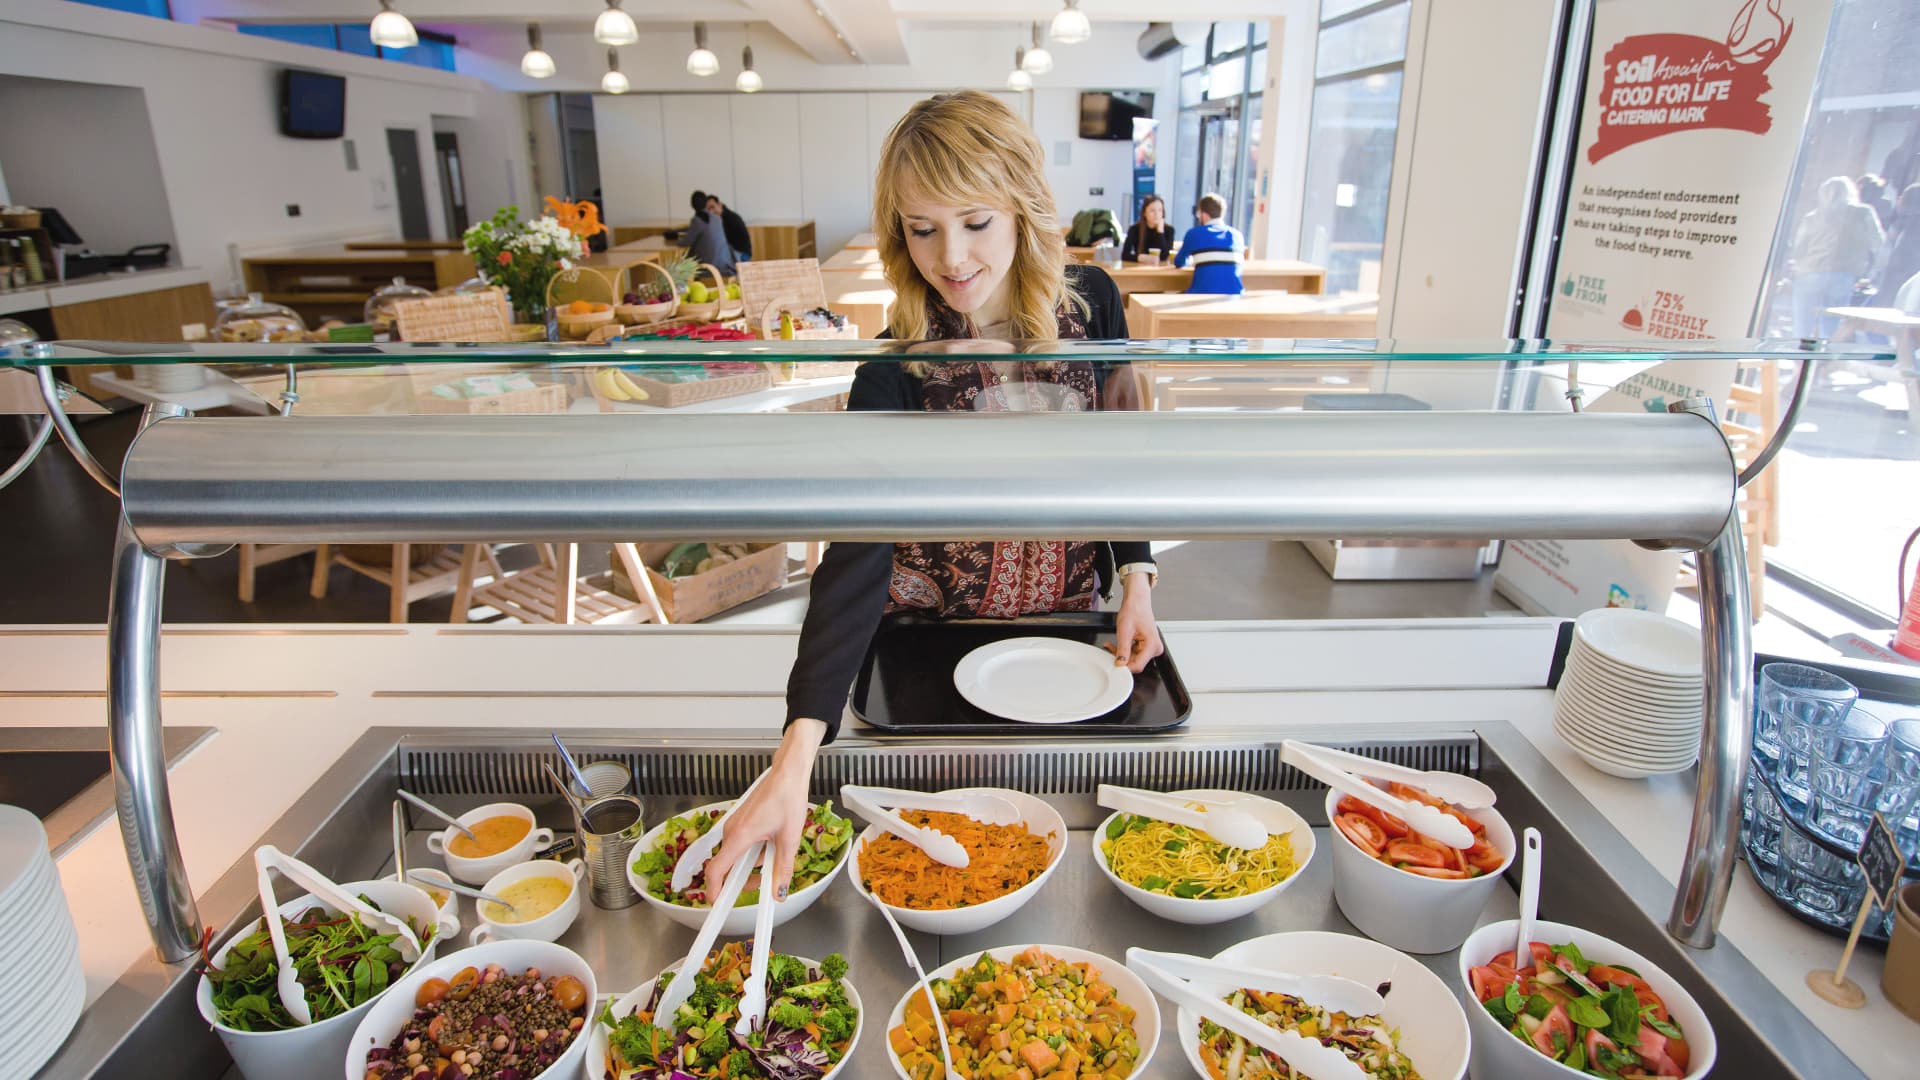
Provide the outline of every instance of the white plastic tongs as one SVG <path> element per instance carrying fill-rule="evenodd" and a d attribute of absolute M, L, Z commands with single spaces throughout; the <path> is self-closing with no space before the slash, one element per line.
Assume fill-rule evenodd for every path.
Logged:
<path fill-rule="evenodd" d="M 1097 789 L 1096 801 L 1099 806 L 1199 830 L 1222 844 L 1245 850 L 1257 850 L 1269 843 L 1270 831 L 1252 814 L 1236 808 L 1233 801 L 1177 796 L 1101 783 Z M 1198 803 L 1206 809 L 1193 810 L 1192 803 Z"/>
<path fill-rule="evenodd" d="M 933 793 L 845 784 L 840 791 L 842 803 L 864 819 L 920 848 L 936 861 L 955 868 L 966 868 L 970 862 L 969 854 L 959 842 L 936 830 L 908 824 L 895 813 L 895 808 L 958 813 L 986 824 L 1013 825 L 1023 821 L 1019 808 L 1003 797 L 986 793 Z"/>
<path fill-rule="evenodd" d="M 714 822 L 707 832 L 694 839 L 683 852 L 673 869 L 669 884 L 674 893 L 685 892 L 692 884 L 693 875 L 703 869 L 723 840 L 726 817 Z M 751 796 L 767 774 L 763 770 L 732 805 L 736 809 Z"/>
<path fill-rule="evenodd" d="M 1155 952 L 1135 947 L 1126 952 L 1126 965 L 1160 996 L 1282 1058 L 1296 1074 L 1312 1076 L 1317 1080 L 1366 1080 L 1367 1074 L 1338 1050 L 1292 1031 L 1271 1028 L 1227 1003 L 1217 995 L 1229 987 L 1284 993 L 1325 1008 L 1354 1016 L 1377 1015 L 1384 1011 L 1386 1001 L 1375 990 L 1339 976 L 1297 975 L 1241 967 L 1183 954 Z M 1220 987 L 1212 993 L 1202 987 Z"/>
<path fill-rule="evenodd" d="M 760 1008 L 765 1008 L 764 972 L 774 901 L 774 890 L 769 886 L 772 876 L 773 846 L 763 841 L 754 844 L 732 867 L 678 970 L 661 995 L 655 1010 L 655 1022 L 676 1031 L 679 1027 L 676 1017 L 679 1007 L 689 999 L 695 987 L 695 975 L 703 969 L 707 957 L 752 873 L 765 860 L 765 870 L 756 922 L 752 976 L 760 981 Z"/>
<path fill-rule="evenodd" d="M 283 1005 L 297 1024 L 305 1026 L 312 1022 L 303 986 L 300 982 L 288 949 L 277 900 L 272 886 L 271 873 L 276 871 L 320 900 L 343 913 L 357 915 L 363 924 L 395 934 L 394 948 L 410 964 L 421 956 L 420 943 L 405 921 L 373 908 L 303 862 L 270 845 L 264 845 L 254 852 L 263 917 L 275 952 L 278 990 Z"/>
<path fill-rule="evenodd" d="M 1471 847 L 1476 842 L 1472 830 L 1451 815 L 1424 803 L 1403 800 L 1385 792 L 1326 755 L 1325 748 L 1292 740 L 1282 742 L 1282 761 L 1338 790 L 1399 818 L 1412 830 L 1454 848 L 1463 849 Z"/>
<path fill-rule="evenodd" d="M 1496 795 L 1491 787 L 1475 778 L 1458 773 L 1410 768 L 1315 744 L 1308 744 L 1315 755 L 1358 776 L 1399 782 L 1419 788 L 1438 798 L 1466 809 L 1490 808 L 1495 804 Z"/>

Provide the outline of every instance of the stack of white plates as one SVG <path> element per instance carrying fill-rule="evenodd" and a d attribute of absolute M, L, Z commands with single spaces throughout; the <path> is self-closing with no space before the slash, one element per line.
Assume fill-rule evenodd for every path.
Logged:
<path fill-rule="evenodd" d="M 1574 638 L 1555 698 L 1554 724 L 1557 732 L 1586 762 L 1611 775 L 1634 778 L 1684 770 L 1697 759 L 1701 734 L 1703 687 L 1700 631 L 1674 619 L 1644 611 L 1610 608 L 1589 611 L 1576 618 Z"/>
<path fill-rule="evenodd" d="M 0 1077 L 31 1077 L 58 1050 L 81 1015 L 85 1001 L 85 985 L 75 928 L 56 867 L 50 856 L 45 830 L 34 814 L 14 806 L 0 805 L 0 914 L 0 970 L 7 973 L 0 986 L 0 1054 Z"/>

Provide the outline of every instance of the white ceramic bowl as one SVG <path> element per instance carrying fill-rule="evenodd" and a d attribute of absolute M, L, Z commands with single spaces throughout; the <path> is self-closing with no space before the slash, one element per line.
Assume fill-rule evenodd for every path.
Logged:
<path fill-rule="evenodd" d="M 418 879 L 407 883 L 425 892 L 428 887 L 438 888 L 444 898 L 436 901 L 444 934 L 450 937 L 459 933 L 461 925 L 458 915 L 458 896 L 444 886 L 452 883 L 452 879 L 442 870 L 430 868 L 409 869 L 407 876 Z M 401 880 L 397 874 L 385 880 L 396 881 Z"/>
<path fill-rule="evenodd" d="M 945 794 L 989 794 L 1010 800 L 1020 810 L 1024 827 L 1035 835 L 1050 838 L 1048 865 L 1031 882 L 1003 896 L 970 907 L 948 910 L 924 910 L 884 905 L 901 926 L 923 932 L 946 935 L 970 933 L 990 927 L 1013 914 L 1034 897 L 1063 860 L 1069 834 L 1060 813 L 1037 797 L 1006 788 L 964 788 L 948 790 Z M 866 887 L 859 861 L 865 845 L 884 834 L 877 826 L 871 826 L 854 839 L 851 878 L 856 891 L 870 903 L 878 902 Z"/>
<path fill-rule="evenodd" d="M 495 921 L 486 915 L 488 902 L 476 900 L 476 917 L 479 922 L 469 937 L 470 944 L 478 945 L 491 940 L 531 940 L 552 942 L 568 930 L 579 914 L 581 889 L 586 877 L 586 866 L 582 860 L 575 859 L 562 863 L 551 860 L 534 860 L 506 869 L 487 881 L 481 890 L 498 896 L 507 885 L 532 877 L 549 877 L 565 881 L 569 888 L 568 895 L 556 909 L 530 921 L 515 923 Z"/>
<path fill-rule="evenodd" d="M 1472 1036 L 1462 1005 L 1442 979 L 1417 960 L 1384 945 L 1354 935 L 1319 931 L 1273 934 L 1245 941 L 1216 954 L 1214 959 L 1224 963 L 1293 974 L 1342 976 L 1367 986 L 1391 982 L 1383 1016 L 1400 1034 L 1397 1044 L 1425 1080 L 1462 1080 L 1467 1074 Z M 1185 1008 L 1177 1010 L 1178 1039 L 1198 1077 L 1210 1076 L 1199 1057 L 1199 1020 Z M 1234 988 L 1223 982 L 1213 987 L 1195 986 L 1223 997 Z M 1483 1073 L 1482 1080 L 1507 1080 L 1507 1073 Z"/>
<path fill-rule="evenodd" d="M 675 923 L 697 931 L 709 912 L 709 907 L 694 907 L 671 903 L 651 895 L 647 889 L 652 876 L 635 872 L 632 864 L 641 854 L 656 850 L 667 823 L 663 821 L 643 835 L 628 854 L 626 872 L 629 884 L 643 901 Z M 840 853 L 833 868 L 816 882 L 794 891 L 776 907 L 773 925 L 778 927 L 807 910 L 819 899 L 847 864 L 853 840 Z M 722 936 L 733 937 L 750 935 L 754 930 L 758 904 L 736 906 L 726 919 L 721 930 Z M 680 817 L 717 810 L 730 810 L 735 800 L 709 804 L 674 816 Z"/>
<path fill-rule="evenodd" d="M 1297 813 L 1277 801 L 1214 789 L 1196 789 L 1171 792 L 1176 797 L 1230 799 L 1242 799 L 1238 808 L 1252 814 L 1270 832 L 1290 835 L 1294 869 L 1289 876 L 1257 892 L 1237 897 L 1210 899 L 1181 898 L 1148 891 L 1123 880 L 1113 872 L 1102 849 L 1108 827 L 1120 814 L 1109 815 L 1093 833 L 1090 847 L 1094 863 L 1122 894 L 1150 913 L 1175 922 L 1192 925 L 1205 925 L 1228 921 L 1251 913 L 1267 905 L 1299 879 L 1317 850 L 1313 830 Z"/>
<path fill-rule="evenodd" d="M 512 816 L 521 818 L 532 826 L 526 836 L 505 851 L 481 858 L 467 858 L 449 852 L 446 846 L 448 841 L 459 834 L 450 826 L 428 837 L 428 850 L 444 858 L 447 870 L 454 880 L 467 884 L 478 886 L 507 867 L 530 860 L 538 849 L 554 843 L 553 829 L 539 827 L 533 811 L 519 804 L 505 802 L 484 805 L 457 817 L 461 824 L 469 827 L 482 820 L 497 816 Z"/>
<path fill-rule="evenodd" d="M 553 943 L 517 940 L 492 942 L 464 949 L 419 966 L 376 1001 L 364 1015 L 343 1051 L 345 1080 L 366 1080 L 368 1050 L 388 1046 L 415 1012 L 414 1000 L 420 984 L 430 978 L 448 979 L 465 967 L 484 970 L 488 964 L 499 964 L 510 973 L 518 975 L 530 967 L 539 968 L 544 977 L 570 974 L 585 984 L 587 1004 L 586 1023 L 591 1026 L 597 995 L 597 984 L 589 964 L 574 951 Z M 540 1076 L 558 1078 L 579 1074 L 588 1041 L 585 1028 Z M 307 1062 L 297 1070 L 282 1075 L 310 1075 L 314 1063 Z"/>
<path fill-rule="evenodd" d="M 1336 826 L 1329 829 L 1333 859 L 1335 900 L 1344 916 L 1364 934 L 1395 949 L 1418 954 L 1442 953 L 1456 948 L 1470 935 L 1517 850 L 1513 830 L 1495 809 L 1464 811 L 1485 826 L 1488 841 L 1506 854 L 1498 869 L 1474 878 L 1451 880 L 1430 878 L 1404 871 L 1368 856 Z M 1330 788 L 1324 803 L 1328 822 L 1331 827 L 1340 793 Z"/>
<path fill-rule="evenodd" d="M 601 1080 L 610 1073 L 608 1027 L 592 1021 L 584 1061 L 586 1080 Z M 867 1022 L 867 1013 L 851 979 L 842 979 L 841 984 L 858 1015 L 855 1028 L 840 1063 L 825 1075 L 838 1075 L 851 1059 Z M 617 1019 L 630 1015 L 648 1001 L 658 980 L 658 975 L 611 1002 L 611 1014 Z M 814 969 L 819 967 L 819 962 L 803 957 L 795 957 Z M 663 973 L 678 971 L 682 962 L 677 961 L 665 968 Z"/>
<path fill-rule="evenodd" d="M 1161 1035 L 1160 1004 L 1143 981 L 1119 961 L 1078 948 L 1044 944 L 1003 946 L 982 951 L 999 961 L 1008 961 L 1029 949 L 1037 948 L 1054 957 L 1069 963 L 1088 963 L 1115 992 L 1115 998 L 1133 1009 L 1136 1015 L 1133 1025 L 1141 1052 L 1131 1076 L 1145 1076 Z M 960 971 L 976 963 L 982 952 L 971 952 L 939 968 L 927 972 L 929 984 L 936 979 L 951 979 Z M 890 1032 L 903 1023 L 906 1005 L 916 989 L 910 988 L 893 1007 L 884 1030 Z M 890 1045 L 886 1056 L 900 1080 L 911 1080 Z"/>
<path fill-rule="evenodd" d="M 1554 1080 L 1585 1075 L 1543 1055 L 1501 1027 L 1471 993 L 1470 970 L 1515 947 L 1518 926 L 1513 919 L 1480 927 L 1460 948 L 1458 962 L 1460 984 L 1474 1038 L 1473 1061 L 1475 1077 L 1504 1080 Z M 1716 1037 L 1702 1009 L 1686 990 L 1643 956 L 1601 935 L 1563 924 L 1537 920 L 1532 939 L 1552 945 L 1573 942 L 1590 963 L 1629 966 L 1646 981 L 1665 1003 L 1670 1017 L 1686 1038 L 1690 1056 L 1685 1076 L 1690 1080 L 1705 1076 L 1713 1066 L 1717 1052 Z"/>
<path fill-rule="evenodd" d="M 211 983 L 203 976 L 198 980 L 197 1003 L 203 1019 L 214 1029 L 242 1075 L 253 1080 L 271 1080 L 311 1072 L 315 1064 L 333 1061 L 344 1053 L 357 1023 L 384 995 L 337 1016 L 304 1027 L 272 1032 L 245 1032 L 226 1027 L 215 1019 Z M 442 937 L 458 932 L 458 921 L 441 922 L 433 900 L 421 889 L 391 881 L 350 882 L 341 886 L 352 896 L 366 895 L 380 910 L 404 918 L 411 917 L 417 926 L 437 925 L 432 939 L 422 943 L 422 955 L 414 970 L 432 961 Z M 315 905 L 333 912 L 332 906 L 307 895 L 278 906 L 279 914 L 290 918 Z M 256 919 L 238 931 L 213 955 L 214 966 L 222 966 L 235 943 L 261 925 Z M 308 987 L 309 1003 L 321 988 Z"/>

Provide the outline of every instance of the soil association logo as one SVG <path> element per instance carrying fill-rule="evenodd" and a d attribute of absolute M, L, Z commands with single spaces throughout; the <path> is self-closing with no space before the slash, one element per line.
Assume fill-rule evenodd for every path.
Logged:
<path fill-rule="evenodd" d="M 1759 99 L 1773 88 L 1765 73 L 1790 40 L 1793 24 L 1781 15 L 1779 0 L 1745 0 L 1737 11 L 1723 41 L 1691 34 L 1669 33 L 1631 35 L 1606 50 L 1598 102 L 1600 114 L 1596 136 L 1586 155 L 1591 163 L 1634 144 L 1677 132 L 1717 129 L 1763 134 L 1771 129 L 1770 107 Z"/>

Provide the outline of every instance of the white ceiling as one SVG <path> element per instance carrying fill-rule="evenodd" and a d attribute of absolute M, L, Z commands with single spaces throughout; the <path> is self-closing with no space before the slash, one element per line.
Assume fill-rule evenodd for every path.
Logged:
<path fill-rule="evenodd" d="M 910 64 L 903 27 L 908 24 L 1044 23 L 1063 6 L 1063 0 L 706 0 L 698 5 L 663 4 L 650 0 L 624 0 L 623 7 L 645 31 L 683 31 L 696 17 L 712 24 L 762 23 L 786 37 L 818 64 Z M 395 0 L 394 7 L 419 24 L 458 31 L 462 24 L 538 22 L 548 30 L 585 30 L 606 6 L 605 0 Z M 178 21 L 319 22 L 367 22 L 378 9 L 377 0 L 172 0 L 173 15 Z M 1263 20 L 1273 16 L 1273 0 L 1082 0 L 1081 7 L 1093 22 L 1195 22 Z"/>

